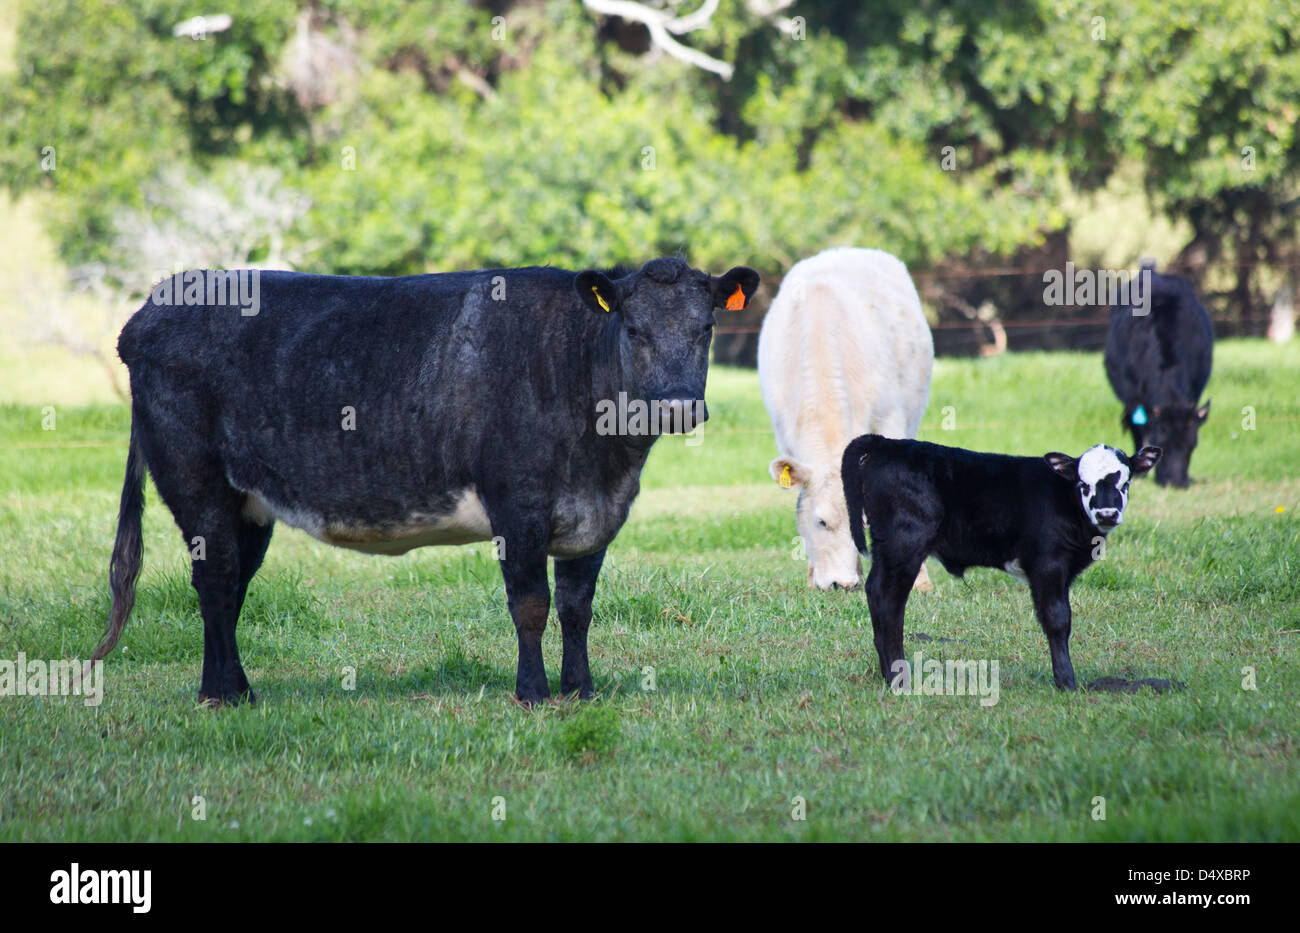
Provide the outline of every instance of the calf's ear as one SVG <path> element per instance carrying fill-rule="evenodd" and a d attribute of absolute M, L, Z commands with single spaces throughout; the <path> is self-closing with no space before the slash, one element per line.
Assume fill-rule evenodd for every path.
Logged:
<path fill-rule="evenodd" d="M 806 485 L 810 478 L 810 473 L 806 466 L 791 458 L 785 457 L 780 457 L 771 461 L 769 465 L 769 472 L 774 481 L 780 486 L 787 489 Z"/>
<path fill-rule="evenodd" d="M 605 275 L 599 271 L 589 270 L 580 273 L 576 276 L 574 284 L 575 290 L 584 303 L 593 310 L 602 313 L 607 313 L 618 310 L 618 295 L 614 283 Z"/>
<path fill-rule="evenodd" d="M 1051 468 L 1059 475 L 1072 482 L 1078 481 L 1077 459 L 1060 452 L 1050 452 L 1044 455 L 1044 459 Z"/>
<path fill-rule="evenodd" d="M 1196 411 L 1196 416 L 1199 424 L 1203 424 L 1207 420 L 1210 410 L 1211 400 L 1207 399 L 1206 403 L 1198 409 Z"/>
<path fill-rule="evenodd" d="M 1156 465 L 1162 454 L 1162 449 L 1154 446 L 1145 446 L 1130 458 L 1130 469 L 1131 475 L 1139 475 L 1147 472 Z"/>
<path fill-rule="evenodd" d="M 710 283 L 714 307 L 721 307 L 730 310 L 743 310 L 758 288 L 760 281 L 758 273 L 752 269 L 741 265 L 733 268 L 723 275 L 710 278 Z"/>

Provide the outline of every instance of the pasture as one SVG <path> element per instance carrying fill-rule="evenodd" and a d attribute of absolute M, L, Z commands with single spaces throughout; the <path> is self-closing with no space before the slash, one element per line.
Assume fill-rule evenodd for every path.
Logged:
<path fill-rule="evenodd" d="M 698 445 L 670 437 L 656 444 L 631 519 L 612 546 L 596 595 L 590 643 L 596 702 L 555 701 L 528 712 L 512 702 L 516 644 L 490 545 L 418 550 L 398 559 L 347 553 L 280 526 L 240 619 L 241 652 L 259 704 L 214 712 L 196 706 L 203 637 L 180 535 L 151 487 L 145 514 L 145 564 L 134 615 L 105 668 L 105 698 L 94 708 L 75 698 L 0 697 L 0 840 L 122 841 L 393 840 L 1300 840 L 1300 346 L 1234 341 L 1216 347 L 1212 413 L 1192 462 L 1193 488 L 1179 492 L 1141 480 L 1106 555 L 1075 584 L 1072 652 L 1081 685 L 1101 676 L 1174 678 L 1187 686 L 1174 694 L 1057 693 L 1026 588 L 1005 574 L 975 568 L 960 582 L 930 561 L 935 593 L 913 595 L 907 612 L 908 657 L 1000 660 L 1000 698 L 988 708 L 969 696 L 894 696 L 882 688 L 863 594 L 808 591 L 795 537 L 793 497 L 770 482 L 765 465 L 776 452 L 754 372 L 714 367 L 708 385 L 711 418 Z M 108 609 L 107 572 L 130 422 L 125 406 L 102 400 L 55 404 L 56 429 L 43 430 L 45 398 L 9 356 L 0 387 L 0 485 L 0 659 L 87 657 L 101 636 Z M 1098 354 L 1021 354 L 982 360 L 938 360 L 922 439 L 1013 454 L 1078 453 L 1098 441 L 1129 447 Z M 553 691 L 558 689 L 559 630 L 553 612 L 544 647 Z"/>

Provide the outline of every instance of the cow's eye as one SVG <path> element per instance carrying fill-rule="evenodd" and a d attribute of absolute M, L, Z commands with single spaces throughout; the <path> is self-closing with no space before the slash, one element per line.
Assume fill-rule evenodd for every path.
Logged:
<path fill-rule="evenodd" d="M 818 525 L 824 529 L 828 528 L 827 522 L 823 519 L 818 519 Z"/>
<path fill-rule="evenodd" d="M 626 328 L 626 332 L 629 339 L 636 340 L 641 338 L 640 331 L 636 328 L 630 326 Z"/>
<path fill-rule="evenodd" d="M 1087 492 L 1089 486 L 1084 482 L 1081 481 L 1077 483 L 1077 488 L 1082 492 Z"/>

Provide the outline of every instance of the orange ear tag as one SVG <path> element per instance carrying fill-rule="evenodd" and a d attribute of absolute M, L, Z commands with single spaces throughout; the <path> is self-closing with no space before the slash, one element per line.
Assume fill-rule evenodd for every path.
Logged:
<path fill-rule="evenodd" d="M 727 300 L 726 305 L 726 310 L 743 310 L 745 306 L 745 296 L 742 287 L 738 284 L 735 290 Z"/>
<path fill-rule="evenodd" d="M 783 468 L 779 478 L 778 483 L 781 488 L 788 489 L 792 487 L 791 467 L 787 464 Z"/>
<path fill-rule="evenodd" d="M 610 307 L 600 294 L 596 286 L 592 286 L 591 290 L 595 296 L 599 305 L 606 313 L 610 312 Z"/>

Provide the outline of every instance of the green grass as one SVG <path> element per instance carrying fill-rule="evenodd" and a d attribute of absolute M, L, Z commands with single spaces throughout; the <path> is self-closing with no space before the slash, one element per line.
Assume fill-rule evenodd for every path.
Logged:
<path fill-rule="evenodd" d="M 794 549 L 793 499 L 766 478 L 774 446 L 753 373 L 715 368 L 708 393 L 712 416 L 700 447 L 666 439 L 655 448 L 633 516 L 613 546 L 597 594 L 590 652 L 599 700 L 522 710 L 511 701 L 516 649 L 499 574 L 486 545 L 379 558 L 332 549 L 282 527 L 249 596 L 240 625 L 241 651 L 261 704 L 213 713 L 195 706 L 203 639 L 178 531 L 150 489 L 140 598 L 121 645 L 105 666 L 106 696 L 97 709 L 72 698 L 0 697 L 0 840 L 449 840 L 453 839 L 1286 840 L 1300 840 L 1300 666 L 1295 662 L 1300 613 L 1300 340 L 1286 347 L 1231 341 L 1217 347 L 1212 416 L 1192 464 L 1197 484 L 1183 492 L 1137 483 L 1124 526 L 1112 536 L 1108 555 L 1075 585 L 1073 656 L 1081 683 L 1102 676 L 1178 678 L 1187 688 L 1171 695 L 1058 694 L 1025 588 L 1003 574 L 975 569 L 959 582 L 931 563 L 937 591 L 911 600 L 907 627 L 937 640 L 906 642 L 929 657 L 999 659 L 1000 701 L 988 709 L 968 697 L 895 697 L 881 690 L 863 595 L 810 593 Z M 42 398 L 1 384 L 0 441 L 0 657 L 85 657 L 97 642 L 109 608 L 105 579 L 129 426 L 121 405 L 56 406 L 57 430 L 42 431 Z M 939 363 L 922 436 L 942 443 L 1028 454 L 1126 441 L 1096 354 L 1020 355 Z M 559 629 L 553 618 L 545 645 L 553 690 L 558 688 Z M 206 821 L 192 819 L 193 795 L 206 799 Z M 1255 431 L 1242 430 L 1242 407 L 1255 407 Z M 794 797 L 806 800 L 807 820 L 791 820 Z M 1106 798 L 1106 821 L 1090 818 L 1096 796 Z M 1241 688 L 1246 666 L 1255 668 L 1258 690 Z M 946 405 L 955 408 L 956 429 L 941 430 Z M 356 669 L 355 691 L 342 689 L 346 668 Z"/>

